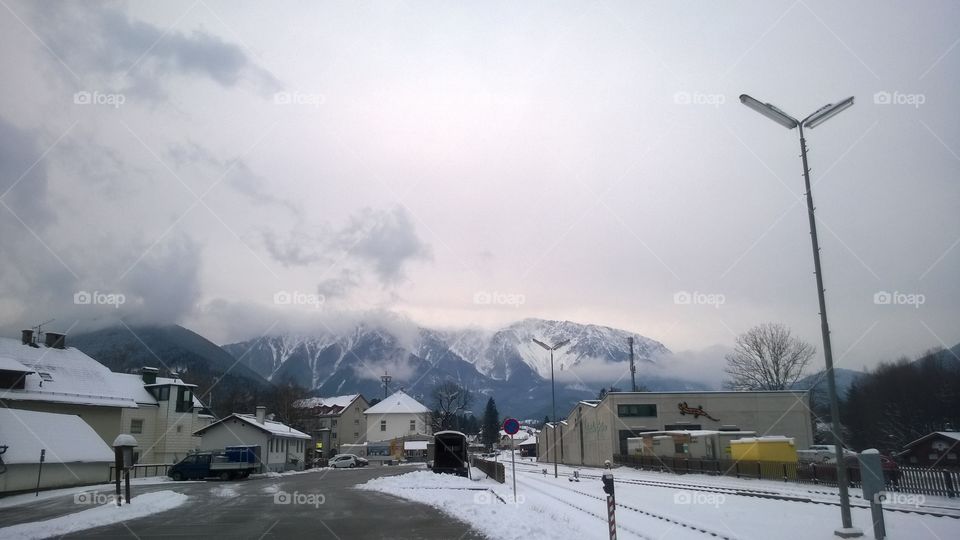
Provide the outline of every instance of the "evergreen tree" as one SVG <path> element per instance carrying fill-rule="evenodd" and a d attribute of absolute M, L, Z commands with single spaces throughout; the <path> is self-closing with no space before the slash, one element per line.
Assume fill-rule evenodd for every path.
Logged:
<path fill-rule="evenodd" d="M 481 442 L 488 447 L 493 445 L 499 440 L 500 418 L 494 399 L 490 396 L 485 408 L 481 430 Z"/>

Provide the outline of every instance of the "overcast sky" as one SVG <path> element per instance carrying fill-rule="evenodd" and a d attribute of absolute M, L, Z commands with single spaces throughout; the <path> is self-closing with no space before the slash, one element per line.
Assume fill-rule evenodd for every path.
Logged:
<path fill-rule="evenodd" d="M 960 127 L 956 97 L 960 75 L 960 5 L 954 2 L 624 2 L 282 2 L 266 4 L 207 1 L 110 3 L 2 2 L 0 6 L 0 323 L 6 335 L 53 317 L 55 329 L 75 331 L 124 318 L 124 322 L 179 322 L 221 343 L 275 331 L 293 319 L 341 320 L 345 312 L 395 312 L 427 326 L 495 326 L 530 316 L 610 325 L 640 332 L 678 351 L 731 345 L 735 335 L 760 322 L 781 321 L 820 349 L 818 309 L 797 135 L 738 103 L 744 92 L 801 118 L 828 103 L 855 95 L 856 105 L 807 133 L 834 349 L 840 366 L 856 368 L 960 341 Z"/>

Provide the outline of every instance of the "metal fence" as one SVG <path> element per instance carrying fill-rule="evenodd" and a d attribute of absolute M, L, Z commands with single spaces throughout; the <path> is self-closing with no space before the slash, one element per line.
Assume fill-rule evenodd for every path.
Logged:
<path fill-rule="evenodd" d="M 837 470 L 836 465 L 794 462 L 756 462 L 724 460 L 694 459 L 671 457 L 614 455 L 614 463 L 639 469 L 682 474 L 688 473 L 761 479 L 833 486 L 837 486 Z M 886 488 L 891 491 L 929 495 L 944 496 L 952 498 L 960 496 L 960 471 L 943 469 L 932 469 L 912 467 L 900 467 L 896 469 L 883 471 Z M 861 487 L 860 468 L 848 466 L 846 470 L 850 487 Z"/>
<path fill-rule="evenodd" d="M 168 471 L 172 464 L 137 464 L 131 467 L 130 478 L 146 477 L 166 476 Z M 113 482 L 115 479 L 115 465 L 110 465 L 108 482 Z"/>
<path fill-rule="evenodd" d="M 505 483 L 505 469 L 503 464 L 498 462 L 490 461 L 475 456 L 471 456 L 470 461 L 472 466 L 477 468 L 484 472 L 486 475 L 500 483 Z"/>

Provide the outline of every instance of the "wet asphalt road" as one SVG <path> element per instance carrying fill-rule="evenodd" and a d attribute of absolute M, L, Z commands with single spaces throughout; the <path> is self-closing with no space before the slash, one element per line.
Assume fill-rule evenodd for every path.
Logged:
<path fill-rule="evenodd" d="M 359 469 L 327 470 L 275 478 L 258 478 L 226 482 L 217 481 L 170 483 L 134 488 L 133 495 L 169 489 L 190 496 L 186 503 L 172 510 L 123 523 L 77 532 L 66 537 L 71 538 L 209 538 L 278 539 L 297 538 L 348 539 L 467 539 L 483 538 L 466 524 L 450 517 L 431 507 L 384 494 L 351 488 L 374 477 L 411 472 L 409 468 L 372 467 Z M 0 510 L 0 527 L 25 522 L 41 520 L 76 512 L 77 508 L 71 496 Z M 296 493 L 298 501 L 283 503 Z"/>

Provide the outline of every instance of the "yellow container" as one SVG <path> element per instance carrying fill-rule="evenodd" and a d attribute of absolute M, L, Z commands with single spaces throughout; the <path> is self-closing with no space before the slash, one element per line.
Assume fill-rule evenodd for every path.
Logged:
<path fill-rule="evenodd" d="M 786 437 L 750 437 L 730 441 L 731 458 L 738 461 L 769 462 L 797 463 L 797 454 L 793 439 Z"/>

